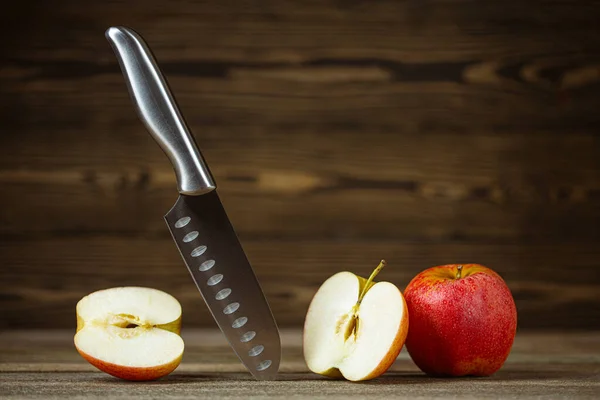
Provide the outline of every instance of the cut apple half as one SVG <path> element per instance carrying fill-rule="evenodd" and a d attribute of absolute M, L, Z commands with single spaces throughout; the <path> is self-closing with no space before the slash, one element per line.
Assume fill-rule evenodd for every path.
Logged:
<path fill-rule="evenodd" d="M 86 360 L 99 369 L 114 376 L 129 380 L 154 380 L 171 373 L 180 363 L 184 349 L 184 342 L 179 335 L 181 323 L 181 306 L 173 296 L 159 290 L 140 287 L 120 287 L 95 292 L 81 299 L 76 306 L 77 320 L 77 332 L 73 340 L 78 351 Z"/>
<path fill-rule="evenodd" d="M 349 272 L 340 272 L 324 282 L 315 295 L 309 307 L 304 326 L 303 343 L 304 358 L 309 369 L 316 373 L 333 377 L 343 377 L 352 381 L 358 381 L 372 379 L 382 374 L 393 364 L 404 344 L 408 329 L 408 314 L 403 295 L 396 286 L 388 282 L 373 283 L 373 279 L 385 264 L 383 260 L 368 280 Z"/>

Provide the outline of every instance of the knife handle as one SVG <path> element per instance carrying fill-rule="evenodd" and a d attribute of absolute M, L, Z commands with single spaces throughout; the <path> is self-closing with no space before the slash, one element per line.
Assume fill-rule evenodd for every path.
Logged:
<path fill-rule="evenodd" d="M 190 132 L 173 96 L 166 80 L 162 74 L 151 51 L 142 37 L 130 28 L 122 27 L 111 27 L 106 32 L 106 37 L 115 52 L 125 79 L 131 97 L 140 118 L 150 133 L 171 161 L 176 174 L 179 193 L 187 195 L 200 195 L 216 189 L 216 185 L 208 167 L 203 158 L 193 137 Z"/>

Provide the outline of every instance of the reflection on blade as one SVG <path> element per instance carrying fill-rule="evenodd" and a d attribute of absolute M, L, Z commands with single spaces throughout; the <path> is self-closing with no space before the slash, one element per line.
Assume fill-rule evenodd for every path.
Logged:
<path fill-rule="evenodd" d="M 280 360 L 280 340 L 277 326 L 263 293 L 216 192 L 212 191 L 207 194 L 199 196 L 189 196 L 181 195 L 176 203 L 165 217 L 167 224 L 189 270 L 213 316 L 239 358 L 256 379 L 274 379 L 278 371 Z"/>

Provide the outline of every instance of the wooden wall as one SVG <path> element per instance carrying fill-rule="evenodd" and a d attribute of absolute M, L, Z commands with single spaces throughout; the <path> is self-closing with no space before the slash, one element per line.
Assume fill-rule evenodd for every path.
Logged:
<path fill-rule="evenodd" d="M 145 285 L 169 291 L 183 303 L 185 326 L 214 326 L 173 245 L 162 218 L 176 199 L 175 179 L 168 161 L 137 119 L 104 31 L 111 25 L 125 24 L 139 31 L 151 45 L 220 186 L 221 196 L 281 326 L 301 326 L 310 299 L 324 278 L 343 269 L 367 275 L 382 257 L 390 263 L 381 277 L 403 288 L 416 273 L 435 264 L 478 261 L 496 270 L 506 279 L 517 301 L 521 329 L 600 329 L 600 4 L 592 1 L 479 1 L 457 0 L 363 1 L 314 0 L 296 1 L 91 1 L 13 2 L 3 14 L 0 68 L 0 285 L 1 329 L 41 327 L 75 328 L 74 304 L 91 290 L 122 285 Z"/>

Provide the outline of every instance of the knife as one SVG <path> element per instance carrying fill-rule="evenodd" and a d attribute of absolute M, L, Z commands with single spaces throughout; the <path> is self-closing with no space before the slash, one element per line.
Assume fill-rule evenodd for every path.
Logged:
<path fill-rule="evenodd" d="M 129 93 L 140 119 L 171 161 L 176 175 L 179 197 L 174 205 L 164 218 L 181 255 L 213 317 L 242 363 L 257 380 L 275 379 L 279 367 L 281 351 L 279 332 L 271 310 L 256 277 L 218 196 L 214 179 L 180 111 L 167 83 L 158 66 L 151 51 L 141 36 L 132 29 L 124 27 L 111 27 L 106 32 L 106 37 L 113 48 L 126 81 Z"/>

